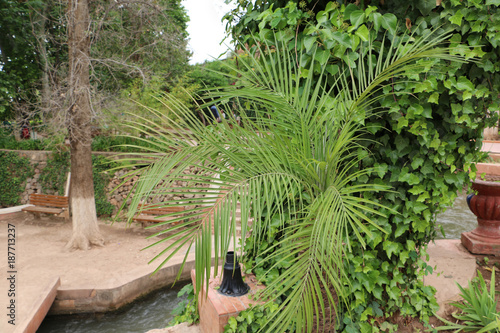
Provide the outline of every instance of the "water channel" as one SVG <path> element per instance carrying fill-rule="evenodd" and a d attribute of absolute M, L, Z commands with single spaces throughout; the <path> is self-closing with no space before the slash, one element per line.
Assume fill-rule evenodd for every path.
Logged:
<path fill-rule="evenodd" d="M 444 238 L 439 231 L 438 234 L 438 238 L 455 239 L 461 239 L 461 233 L 467 231 L 471 231 L 477 227 L 477 217 L 472 213 L 468 207 L 466 200 L 467 193 L 464 190 L 455 200 L 452 206 L 443 213 L 437 215 L 437 224 L 442 226 L 445 233 Z"/>
<path fill-rule="evenodd" d="M 171 312 L 185 297 L 177 298 L 177 293 L 184 284 L 177 284 L 174 289 L 167 288 L 154 293 L 146 298 L 136 302 L 122 311 L 113 313 L 79 316 L 50 316 L 45 319 L 37 333 L 143 333 L 156 328 L 164 328 L 173 317 Z M 456 199 L 452 207 L 437 216 L 437 224 L 442 225 L 445 232 L 445 238 L 452 239 L 460 239 L 461 232 L 473 230 L 477 224 L 476 217 L 469 209 L 466 202 L 466 193 L 462 192 Z M 437 238 L 443 238 L 440 232 Z"/>
<path fill-rule="evenodd" d="M 171 313 L 178 303 L 185 299 L 185 295 L 177 299 L 177 293 L 187 282 L 176 284 L 174 288 L 166 288 L 155 292 L 143 299 L 137 301 L 123 310 L 111 313 L 103 314 L 60 316 L 47 316 L 36 333 L 144 333 L 150 330 L 160 328 L 165 328 L 174 316 Z"/>

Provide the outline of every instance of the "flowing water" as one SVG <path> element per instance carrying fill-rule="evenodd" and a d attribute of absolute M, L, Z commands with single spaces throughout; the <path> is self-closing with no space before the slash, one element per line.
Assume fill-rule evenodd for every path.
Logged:
<path fill-rule="evenodd" d="M 173 289 L 169 288 L 156 291 L 145 298 L 135 302 L 124 310 L 111 313 L 86 315 L 56 316 L 47 316 L 36 333 L 143 333 L 153 329 L 161 328 L 165 328 L 173 317 L 171 311 L 176 307 L 178 303 L 185 299 L 185 295 L 178 298 L 177 294 L 180 289 L 185 283 L 177 284 Z"/>
<path fill-rule="evenodd" d="M 468 207 L 466 200 L 467 195 L 464 191 L 456 198 L 453 205 L 444 212 L 437 215 L 437 224 L 442 226 L 445 232 L 444 238 L 438 231 L 438 238 L 457 239 L 461 239 L 461 233 L 474 230 L 477 226 L 477 217 L 472 213 Z"/>

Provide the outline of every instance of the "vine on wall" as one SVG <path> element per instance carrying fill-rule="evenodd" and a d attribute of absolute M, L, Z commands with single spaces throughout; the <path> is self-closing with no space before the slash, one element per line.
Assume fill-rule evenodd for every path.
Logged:
<path fill-rule="evenodd" d="M 32 167 L 28 158 L 20 156 L 14 152 L 10 152 L 0 151 L 0 206 L 7 207 L 20 204 L 21 196 L 24 190 L 24 184 L 26 180 L 34 175 L 34 168 Z"/>
<path fill-rule="evenodd" d="M 5 206 L 7 207 L 21 204 L 21 195 L 25 190 L 24 182 L 30 177 L 34 176 L 34 170 L 36 166 L 31 164 L 29 159 L 24 157 L 19 156 L 19 152 L 6 152 L 0 151 L 0 186 L 0 206 Z M 68 152 L 53 152 L 47 160 L 47 164 L 40 172 L 39 182 L 41 183 L 42 193 L 52 192 L 60 195 L 64 195 L 67 177 L 70 167 L 70 156 Z M 109 161 L 106 157 L 93 155 L 92 157 L 94 180 L 95 201 L 97 214 L 99 216 L 111 216 L 115 207 L 108 201 L 106 189 L 112 177 L 105 171 L 117 165 L 116 163 Z"/>

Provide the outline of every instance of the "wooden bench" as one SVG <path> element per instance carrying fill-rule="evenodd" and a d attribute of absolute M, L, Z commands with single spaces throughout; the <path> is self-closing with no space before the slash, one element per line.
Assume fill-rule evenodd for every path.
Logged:
<path fill-rule="evenodd" d="M 38 219 L 42 213 L 47 214 L 51 214 L 64 217 L 66 221 L 69 221 L 69 200 L 67 196 L 50 195 L 42 194 L 30 194 L 29 201 L 33 206 L 23 208 L 22 211 L 33 213 Z"/>
<path fill-rule="evenodd" d="M 133 217 L 133 221 L 140 222 L 143 227 L 149 223 L 156 223 L 165 222 L 179 217 L 186 208 L 181 206 L 162 207 L 158 207 L 158 205 L 144 205 L 142 204 L 138 206 L 138 213 Z M 170 216 L 164 216 L 162 215 L 173 214 Z"/>

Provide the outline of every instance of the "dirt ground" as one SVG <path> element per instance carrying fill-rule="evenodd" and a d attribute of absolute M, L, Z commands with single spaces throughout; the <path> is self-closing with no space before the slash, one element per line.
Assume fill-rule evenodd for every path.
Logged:
<path fill-rule="evenodd" d="M 4 276 L 5 272 L 15 271 L 16 278 L 15 289 L 15 299 L 17 307 L 17 318 L 18 322 L 26 318 L 34 299 L 40 292 L 40 286 L 49 285 L 56 277 L 60 277 L 61 284 L 59 289 L 91 289 L 97 286 L 102 289 L 120 286 L 126 281 L 152 273 L 162 260 L 157 260 L 150 264 L 147 263 L 163 249 L 162 245 L 143 250 L 161 238 L 155 237 L 151 239 L 146 239 L 158 230 L 145 230 L 139 225 L 128 226 L 123 222 L 115 222 L 100 220 L 100 229 L 106 244 L 102 247 L 94 247 L 87 251 L 66 251 L 64 247 L 70 238 L 72 227 L 70 223 L 65 223 L 63 218 L 44 217 L 40 220 L 35 219 L 31 214 L 23 213 L 16 213 L 15 215 L 0 219 L 0 299 L 0 304 L 3 309 L 5 304 L 9 304 L 12 297 L 8 297 L 9 282 Z M 11 229 L 15 229 L 15 238 L 13 263 L 9 262 L 7 247 L 8 239 L 13 238 Z M 0 332 L 11 332 L 10 327 L 6 326 L 6 320 L 2 319 L 0 323 Z M 1 318 L 6 317 L 2 310 Z"/>
<path fill-rule="evenodd" d="M 15 224 L 16 232 L 16 258 L 18 269 L 23 270 L 37 271 L 39 267 L 38 274 L 57 275 L 61 276 L 61 286 L 69 285 L 75 286 L 97 281 L 104 277 L 111 285 L 114 277 L 120 277 L 122 272 L 144 267 L 161 249 L 160 246 L 153 249 L 141 250 L 154 243 L 155 239 L 145 239 L 155 233 L 136 225 L 128 226 L 123 222 L 99 221 L 101 231 L 105 240 L 105 246 L 101 247 L 96 246 L 87 251 L 66 251 L 64 248 L 71 235 L 72 227 L 70 223 L 65 223 L 63 219 L 46 217 L 38 221 L 29 214 L 24 214 L 16 218 L 0 221 L 2 226 L 0 230 L 0 244 L 7 244 L 7 224 Z M 4 261 L 0 265 L 6 265 Z"/>

